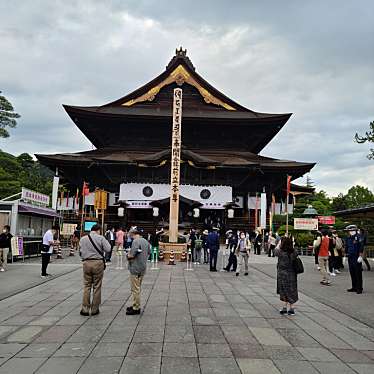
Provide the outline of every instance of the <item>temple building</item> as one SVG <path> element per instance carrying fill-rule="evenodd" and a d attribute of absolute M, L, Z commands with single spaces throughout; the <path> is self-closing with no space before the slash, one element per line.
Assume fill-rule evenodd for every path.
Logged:
<path fill-rule="evenodd" d="M 260 207 L 258 201 L 259 194 L 265 192 L 267 197 L 267 207 L 272 204 L 277 213 L 281 213 L 285 205 L 286 176 L 291 175 L 293 180 L 302 176 L 313 168 L 315 164 L 270 158 L 259 154 L 289 120 L 291 113 L 259 113 L 242 106 L 224 95 L 200 76 L 184 50 L 180 48 L 161 74 L 148 83 L 127 95 L 107 104 L 87 107 L 64 105 L 66 111 L 74 123 L 90 141 L 96 149 L 84 152 L 57 154 L 36 154 L 39 161 L 53 170 L 57 169 L 64 182 L 69 186 L 71 199 L 77 188 L 81 188 L 83 182 L 88 182 L 92 192 L 97 187 L 110 191 L 109 204 L 106 220 L 109 224 L 167 223 L 169 207 L 172 112 L 173 89 L 179 86 L 183 90 L 180 222 L 198 225 L 216 223 L 223 225 L 231 219 L 231 224 L 245 228 L 254 227 L 258 221 L 255 213 Z M 71 213 L 78 208 L 73 202 L 60 203 L 61 209 Z M 117 210 L 122 205 L 125 209 L 125 217 L 118 217 Z M 293 191 L 302 193 L 305 188 L 292 185 Z M 234 219 L 228 218 L 228 208 L 235 210 Z M 87 199 L 87 205 L 92 204 L 92 199 Z"/>

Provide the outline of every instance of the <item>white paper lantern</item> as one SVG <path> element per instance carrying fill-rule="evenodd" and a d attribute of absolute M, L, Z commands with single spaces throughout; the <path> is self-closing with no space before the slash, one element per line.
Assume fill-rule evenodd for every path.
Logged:
<path fill-rule="evenodd" d="M 118 210 L 118 215 L 119 217 L 123 217 L 125 212 L 125 209 L 123 207 L 119 207 Z"/>
<path fill-rule="evenodd" d="M 228 218 L 234 218 L 234 209 L 230 208 L 230 210 L 229 208 L 227 212 L 228 214 Z"/>
<path fill-rule="evenodd" d="M 153 215 L 154 217 L 158 217 L 159 215 L 159 208 L 157 207 L 153 207 Z"/>
<path fill-rule="evenodd" d="M 194 218 L 198 218 L 200 215 L 200 209 L 198 208 L 194 208 L 193 211 L 193 216 Z"/>

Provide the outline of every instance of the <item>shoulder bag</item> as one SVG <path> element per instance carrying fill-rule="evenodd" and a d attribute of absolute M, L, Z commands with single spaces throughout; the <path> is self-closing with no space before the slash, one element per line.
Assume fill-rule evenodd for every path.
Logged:
<path fill-rule="evenodd" d="M 293 266 L 296 274 L 300 274 L 304 273 L 304 268 L 303 263 L 299 256 L 296 256 L 293 261 Z"/>
<path fill-rule="evenodd" d="M 90 235 L 88 235 L 88 237 L 91 243 L 97 252 L 101 255 L 104 265 L 104 271 L 106 268 L 106 264 L 104 254 L 104 252 L 100 250 L 99 249 L 94 242 Z"/>

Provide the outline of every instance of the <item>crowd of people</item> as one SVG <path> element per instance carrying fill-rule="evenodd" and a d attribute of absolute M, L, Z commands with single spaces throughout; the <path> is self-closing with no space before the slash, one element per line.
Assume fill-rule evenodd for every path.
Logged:
<path fill-rule="evenodd" d="M 297 275 L 302 271 L 298 271 L 296 264 L 299 259 L 295 246 L 295 241 L 291 234 L 282 237 L 277 233 L 267 232 L 263 235 L 261 231 L 248 232 L 236 230 L 228 230 L 225 234 L 225 246 L 221 246 L 219 227 L 201 230 L 193 228 L 183 234 L 184 241 L 187 245 L 187 260 L 197 265 L 208 264 L 210 272 L 217 272 L 218 251 L 222 251 L 222 271 L 234 272 L 237 277 L 242 273 L 247 277 L 249 273 L 249 259 L 251 251 L 256 255 L 263 253 L 270 257 L 277 257 L 277 291 L 283 304 L 280 314 L 295 315 L 294 306 L 298 299 Z M 78 225 L 72 236 L 72 245 L 78 249 L 83 263 L 83 297 L 81 314 L 85 316 L 98 314 L 101 301 L 101 288 L 105 267 L 111 263 L 113 252 L 119 260 L 126 257 L 130 274 L 131 291 L 133 296 L 133 304 L 127 308 L 126 314 L 139 314 L 141 286 L 147 267 L 147 261 L 156 259 L 160 256 L 159 245 L 164 232 L 161 227 L 150 233 L 146 233 L 134 226 L 129 229 L 109 227 L 101 236 L 102 228 L 99 224 L 95 224 L 88 235 L 82 236 Z M 350 225 L 345 228 L 346 238 L 341 238 L 336 230 L 324 230 L 316 233 L 313 247 L 316 268 L 321 274 L 321 286 L 331 286 L 332 278 L 337 276 L 343 269 L 347 258 L 352 285 L 347 291 L 359 294 L 363 293 L 362 266 L 363 262 L 370 271 L 370 265 L 365 253 L 367 238 L 366 232 L 354 225 Z M 41 252 L 42 262 L 41 273 L 42 279 L 51 276 L 47 270 L 54 248 L 59 245 L 59 227 L 55 225 L 44 233 Z M 0 236 L 0 272 L 5 270 L 12 237 L 9 226 L 5 226 Z"/>

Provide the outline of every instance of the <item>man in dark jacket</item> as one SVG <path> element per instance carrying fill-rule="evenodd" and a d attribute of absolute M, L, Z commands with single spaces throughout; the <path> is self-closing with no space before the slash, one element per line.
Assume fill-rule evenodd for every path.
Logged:
<path fill-rule="evenodd" d="M 210 271 L 215 272 L 217 272 L 216 265 L 217 265 L 217 261 L 218 253 L 220 245 L 219 238 L 218 230 L 217 228 L 213 228 L 211 232 L 208 235 L 207 242 L 207 246 L 209 250 L 210 256 Z"/>
<path fill-rule="evenodd" d="M 347 290 L 349 292 L 355 292 L 360 295 L 363 291 L 362 270 L 362 260 L 363 262 L 362 253 L 362 246 L 360 241 L 360 237 L 357 232 L 357 227 L 354 225 L 350 225 L 346 227 L 345 231 L 348 231 L 348 236 L 345 243 L 346 252 L 348 259 L 349 269 L 351 277 L 352 283 L 352 288 Z"/>
<path fill-rule="evenodd" d="M 5 225 L 1 234 L 0 235 L 0 271 L 3 272 L 6 270 L 7 260 L 8 254 L 11 249 L 11 240 L 12 236 L 10 233 L 10 226 L 6 225 Z"/>

